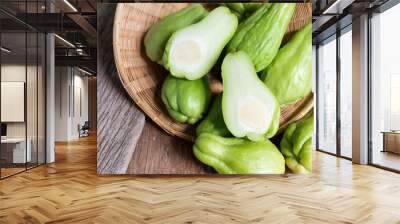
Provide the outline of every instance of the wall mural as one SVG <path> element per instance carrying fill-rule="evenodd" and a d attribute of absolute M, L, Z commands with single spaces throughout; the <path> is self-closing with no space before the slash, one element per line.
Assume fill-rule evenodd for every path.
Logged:
<path fill-rule="evenodd" d="M 100 4 L 98 15 L 98 123 L 97 129 L 98 159 L 98 174 L 306 174 L 312 172 L 312 136 L 314 129 L 312 79 L 312 50 L 311 3 L 236 3 L 214 4 L 162 3 L 120 3 L 116 4 Z"/>

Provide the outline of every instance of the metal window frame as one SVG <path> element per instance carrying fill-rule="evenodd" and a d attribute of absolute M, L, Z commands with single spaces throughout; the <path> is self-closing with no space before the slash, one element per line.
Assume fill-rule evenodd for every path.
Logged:
<path fill-rule="evenodd" d="M 373 13 L 382 13 L 400 3 L 400 0 L 389 0 L 385 2 L 385 3 L 378 7 L 367 11 L 368 15 L 367 46 L 368 46 L 367 61 L 367 88 L 368 92 L 367 99 L 368 109 L 367 113 L 368 119 L 367 125 L 368 133 L 368 150 L 367 154 L 368 154 L 367 164 L 374 167 L 397 173 L 400 173 L 400 170 L 399 170 L 373 163 L 372 133 L 372 88 L 372 46 L 372 32 L 371 21 Z M 319 148 L 319 130 L 320 128 L 318 122 L 316 124 L 316 150 L 321 152 L 345 159 L 352 160 L 352 158 L 346 157 L 341 154 L 341 149 L 339 144 L 338 137 L 340 138 L 341 126 L 340 125 L 340 113 L 340 109 L 338 111 L 338 107 L 340 108 L 340 87 L 337 86 L 336 91 L 337 106 L 336 111 L 337 111 L 336 118 L 337 126 L 336 147 L 337 145 L 336 153 L 332 153 Z M 321 43 L 325 42 L 329 42 L 333 35 L 336 35 L 335 40 L 336 40 L 337 48 L 340 43 L 340 36 L 346 32 L 341 32 L 338 36 L 336 31 L 336 33 L 322 40 L 316 44 L 316 103 L 316 117 L 317 121 L 319 117 L 319 110 L 320 108 L 318 104 L 319 100 L 319 60 L 318 49 Z M 337 61 L 337 76 L 336 85 L 340 85 L 340 74 L 341 70 L 340 66 Z M 337 58 L 340 64 L 340 48 L 338 52 L 336 50 Z M 339 31 L 344 31 L 347 27 L 353 25 L 351 23 Z"/>

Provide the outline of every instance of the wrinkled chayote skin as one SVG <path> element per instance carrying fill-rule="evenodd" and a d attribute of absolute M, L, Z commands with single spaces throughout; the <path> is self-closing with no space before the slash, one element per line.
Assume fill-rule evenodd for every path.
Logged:
<path fill-rule="evenodd" d="M 193 80 L 180 79 L 169 75 L 164 82 L 162 87 L 161 94 L 162 100 L 166 107 L 168 111 L 170 116 L 175 120 L 182 123 L 186 123 L 193 124 L 202 118 L 204 114 L 207 110 L 211 99 L 211 92 L 208 81 L 208 77 L 206 76 L 201 79 Z"/>
<path fill-rule="evenodd" d="M 222 94 L 220 94 L 216 96 L 209 112 L 207 115 L 198 126 L 196 130 L 196 132 L 197 136 L 198 136 L 203 133 L 209 133 L 220 136 L 227 137 L 231 136 L 231 134 L 227 128 L 223 119 L 222 110 Z"/>
<path fill-rule="evenodd" d="M 162 58 L 167 41 L 174 32 L 187 26 L 195 23 L 199 21 L 204 18 L 208 14 L 207 10 L 203 8 L 202 4 L 194 4 L 190 6 L 169 15 L 163 18 L 151 26 L 151 27 L 146 34 L 144 40 L 144 44 L 146 51 L 147 56 L 153 61 L 162 64 Z"/>
<path fill-rule="evenodd" d="M 285 171 L 285 161 L 283 156 L 273 143 L 268 140 L 253 142 L 247 139 L 235 138 L 226 138 L 207 133 L 203 133 L 197 138 L 193 147 L 194 154 L 201 162 L 214 168 L 219 174 L 283 174 Z"/>
<path fill-rule="evenodd" d="M 272 3 L 270 4 L 264 4 L 249 17 L 239 25 L 237 30 L 227 47 L 227 52 L 232 52 L 243 51 L 247 53 L 251 59 L 257 72 L 264 70 L 272 61 L 279 49 L 283 37 L 286 31 L 295 9 L 295 3 Z"/>
<path fill-rule="evenodd" d="M 312 42 L 311 44 L 312 27 L 311 23 L 301 29 L 291 38 L 289 42 L 282 47 L 272 62 L 263 72 L 261 78 L 263 81 L 275 95 L 281 105 L 293 103 L 301 99 L 310 93 L 312 86 Z"/>
<path fill-rule="evenodd" d="M 286 164 L 294 173 L 299 174 L 306 174 L 312 172 L 312 138 L 314 122 L 313 116 L 312 112 L 303 119 L 303 120 L 290 124 L 286 130 L 280 144 L 282 153 L 285 158 Z"/>

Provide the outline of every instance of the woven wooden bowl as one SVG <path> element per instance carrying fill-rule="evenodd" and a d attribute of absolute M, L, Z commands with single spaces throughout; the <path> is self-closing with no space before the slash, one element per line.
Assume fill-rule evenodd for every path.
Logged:
<path fill-rule="evenodd" d="M 175 136 L 191 141 L 195 139 L 195 126 L 191 125 L 177 123 L 170 118 L 161 100 L 160 91 L 163 82 L 168 73 L 162 66 L 150 61 L 146 56 L 143 43 L 144 36 L 150 26 L 161 18 L 173 12 L 186 7 L 189 3 L 120 3 L 117 7 L 114 22 L 113 44 L 115 61 L 121 82 L 128 93 L 140 108 L 156 123 L 167 132 Z M 280 120 L 280 132 L 289 124 L 301 118 L 309 112 L 313 106 L 313 94 L 310 95 L 295 103 L 282 108 Z M 295 31 L 311 21 L 311 4 L 307 3 L 297 4 L 296 10 L 288 29 L 284 41 Z M 213 91 L 218 92 L 221 88 L 221 84 L 215 80 L 211 82 Z M 205 7 L 214 7 L 209 4 Z"/>

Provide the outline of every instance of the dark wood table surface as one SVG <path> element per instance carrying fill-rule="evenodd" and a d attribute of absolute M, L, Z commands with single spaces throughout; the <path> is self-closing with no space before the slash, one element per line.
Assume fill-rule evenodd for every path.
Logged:
<path fill-rule="evenodd" d="M 99 174 L 198 174 L 213 173 L 212 169 L 200 163 L 194 156 L 192 152 L 192 143 L 180 139 L 167 134 L 147 117 L 143 113 L 125 91 L 119 79 L 114 61 L 112 44 L 113 22 L 116 4 L 99 4 L 98 11 L 98 63 L 97 87 L 98 111 L 97 145 L 98 155 L 97 165 Z"/>

